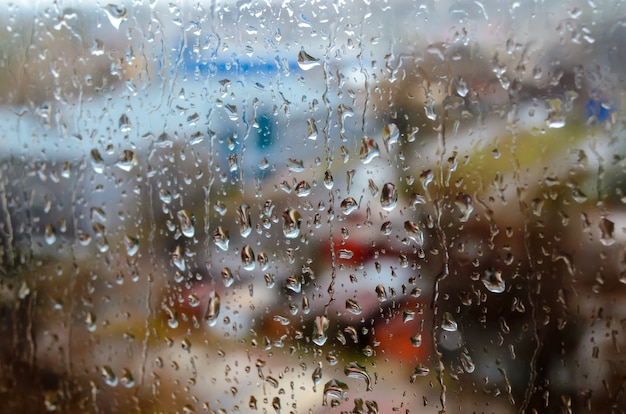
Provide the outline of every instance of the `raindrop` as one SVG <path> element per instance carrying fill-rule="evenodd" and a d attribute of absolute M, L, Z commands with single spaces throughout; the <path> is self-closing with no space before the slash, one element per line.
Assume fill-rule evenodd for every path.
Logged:
<path fill-rule="evenodd" d="M 350 362 L 344 369 L 344 374 L 350 378 L 363 379 L 366 383 L 367 391 L 372 391 L 372 384 L 371 377 L 369 373 L 366 368 L 362 366 L 355 362 Z"/>
<path fill-rule="evenodd" d="M 283 232 L 286 237 L 292 239 L 299 237 L 300 231 L 301 222 L 302 220 L 300 214 L 297 210 L 289 208 L 283 212 Z"/>
<path fill-rule="evenodd" d="M 132 130 L 132 125 L 127 115 L 126 114 L 122 114 L 119 119 L 118 124 L 119 130 L 124 133 L 128 132 Z"/>
<path fill-rule="evenodd" d="M 379 302 L 383 302 L 387 300 L 387 293 L 385 287 L 382 285 L 380 284 L 376 286 L 375 291 L 377 295 Z"/>
<path fill-rule="evenodd" d="M 318 133 L 317 127 L 314 119 L 312 118 L 311 118 L 307 120 L 307 138 L 312 140 L 316 140 Z"/>
<path fill-rule="evenodd" d="M 221 275 L 224 286 L 228 288 L 229 287 L 234 283 L 235 279 L 232 272 L 229 267 L 224 267 L 221 272 Z"/>
<path fill-rule="evenodd" d="M 473 210 L 472 199 L 469 195 L 465 194 L 459 194 L 455 200 L 455 204 L 461 213 L 460 222 L 467 222 Z"/>
<path fill-rule="evenodd" d="M 339 258 L 342 259 L 347 260 L 351 259 L 354 255 L 354 253 L 352 250 L 344 249 L 340 249 L 338 253 L 339 253 Z"/>
<path fill-rule="evenodd" d="M 49 245 L 51 245 L 55 243 L 57 239 L 56 232 L 56 231 L 53 225 L 49 224 L 45 227 L 44 236 L 45 242 Z"/>
<path fill-rule="evenodd" d="M 287 159 L 287 164 L 289 171 L 294 172 L 300 172 L 304 171 L 304 164 L 302 160 L 295 159 L 291 158 Z"/>
<path fill-rule="evenodd" d="M 314 325 L 312 340 L 315 344 L 319 346 L 323 346 L 326 342 L 328 338 L 327 336 L 327 332 L 330 322 L 328 318 L 324 315 L 315 318 Z"/>
<path fill-rule="evenodd" d="M 127 12 L 126 7 L 113 4 L 108 4 L 104 9 L 111 24 L 115 29 L 118 29 L 122 22 L 126 20 L 128 16 Z"/>
<path fill-rule="evenodd" d="M 92 149 L 91 152 L 91 161 L 92 167 L 96 173 L 100 174 L 103 173 L 104 169 L 104 161 L 101 156 L 100 152 L 96 149 Z"/>
<path fill-rule="evenodd" d="M 601 232 L 600 242 L 605 246 L 610 246 L 614 244 L 615 240 L 613 236 L 615 226 L 613 222 L 609 220 L 605 217 L 602 217 L 599 223 L 599 227 Z"/>
<path fill-rule="evenodd" d="M 183 235 L 189 238 L 193 238 L 195 233 L 194 224 L 195 220 L 193 215 L 186 210 L 183 209 L 178 211 L 177 216 L 181 227 L 181 231 Z"/>
<path fill-rule="evenodd" d="M 318 365 L 315 369 L 312 374 L 312 378 L 314 385 L 314 392 L 316 389 L 316 387 L 320 382 L 322 378 L 322 370 L 321 363 L 318 363 Z"/>
<path fill-rule="evenodd" d="M 354 299 L 347 299 L 345 304 L 346 310 L 353 314 L 358 315 L 362 313 L 362 309 L 359 303 Z"/>
<path fill-rule="evenodd" d="M 417 333 L 410 338 L 411 343 L 413 347 L 420 347 L 422 344 L 422 335 L 419 333 Z"/>
<path fill-rule="evenodd" d="M 250 208 L 248 205 L 244 203 L 237 208 L 237 212 L 238 220 L 240 228 L 240 234 L 245 238 L 249 236 L 252 230 Z"/>
<path fill-rule="evenodd" d="M 95 331 L 97 326 L 96 323 L 96 315 L 92 312 L 87 312 L 87 314 L 85 320 L 86 325 L 89 332 L 93 332 Z"/>
<path fill-rule="evenodd" d="M 214 326 L 216 325 L 220 310 L 220 298 L 217 292 L 213 291 L 209 294 L 208 303 L 208 307 L 205 315 L 205 319 L 209 327 L 210 326 Z"/>
<path fill-rule="evenodd" d="M 463 367 L 464 370 L 468 373 L 473 373 L 475 369 L 475 365 L 471 357 L 465 352 L 464 351 L 461 355 L 461 363 Z"/>
<path fill-rule="evenodd" d="M 444 312 L 442 316 L 442 329 L 449 332 L 456 332 L 458 327 L 457 323 L 454 319 L 450 312 Z"/>
<path fill-rule="evenodd" d="M 340 207 L 344 215 L 348 215 L 355 211 L 358 207 L 358 205 L 356 201 L 353 197 L 346 197 L 341 203 Z"/>
<path fill-rule="evenodd" d="M 417 224 L 410 220 L 404 221 L 404 228 L 407 233 L 408 237 L 416 243 L 421 248 L 424 244 L 424 237 L 423 233 L 418 224 Z"/>
<path fill-rule="evenodd" d="M 380 156 L 380 152 L 378 146 L 372 138 L 367 137 L 363 137 L 361 141 L 360 152 L 359 154 L 361 162 L 364 164 L 368 164 L 376 157 Z"/>
<path fill-rule="evenodd" d="M 132 388 L 135 384 L 135 380 L 133 375 L 128 369 L 124 369 L 122 375 L 120 379 L 120 383 L 125 387 L 128 388 Z"/>
<path fill-rule="evenodd" d="M 133 256 L 138 252 L 139 248 L 139 240 L 136 238 L 125 234 L 124 238 L 124 242 L 126 249 L 126 251 L 128 256 Z"/>
<path fill-rule="evenodd" d="M 254 270 L 255 266 L 255 256 L 253 251 L 250 245 L 246 245 L 242 248 L 241 255 L 242 264 L 244 268 L 244 269 L 250 271 Z"/>
<path fill-rule="evenodd" d="M 159 197 L 161 201 L 165 204 L 167 204 L 171 203 L 172 199 L 172 195 L 171 194 L 168 190 L 164 189 L 161 189 L 159 192 Z"/>
<path fill-rule="evenodd" d="M 262 271 L 266 271 L 269 265 L 269 260 L 268 255 L 264 252 L 262 252 L 257 255 L 257 260 Z"/>
<path fill-rule="evenodd" d="M 388 152 L 390 152 L 392 146 L 398 143 L 399 137 L 400 135 L 398 127 L 395 124 L 391 123 L 383 126 L 382 135 L 384 144 Z"/>
<path fill-rule="evenodd" d="M 112 387 L 116 387 L 118 383 L 118 378 L 110 366 L 105 366 L 101 367 L 101 373 L 104 379 L 106 384 Z"/>
<path fill-rule="evenodd" d="M 380 199 L 381 206 L 384 210 L 389 211 L 393 210 L 396 207 L 398 199 L 398 193 L 396 187 L 393 183 L 389 182 L 384 184 L 381 192 Z"/>
<path fill-rule="evenodd" d="M 350 388 L 344 383 L 335 379 L 332 379 L 325 384 L 324 389 L 323 401 L 323 405 L 328 405 L 328 397 L 335 399 L 345 399 Z"/>
<path fill-rule="evenodd" d="M 115 165 L 124 171 L 128 172 L 132 170 L 138 163 L 134 152 L 130 150 L 124 150 L 120 158 Z"/>
<path fill-rule="evenodd" d="M 410 377 L 410 382 L 413 383 L 417 380 L 418 377 L 424 377 L 428 375 L 430 371 L 428 367 L 425 366 L 421 363 L 419 363 L 414 369 Z"/>
<path fill-rule="evenodd" d="M 497 268 L 490 268 L 485 270 L 482 281 L 486 288 L 491 292 L 496 293 L 500 293 L 504 292 L 506 287 L 504 281 L 502 277 L 502 271 Z"/>
<path fill-rule="evenodd" d="M 301 292 L 302 284 L 301 282 L 301 278 L 297 275 L 288 276 L 285 282 L 285 286 L 290 290 L 297 293 Z"/>
<path fill-rule="evenodd" d="M 213 234 L 213 240 L 216 245 L 222 250 L 227 251 L 229 247 L 229 234 L 228 230 L 220 226 L 218 226 Z"/>
<path fill-rule="evenodd" d="M 311 69 L 316 66 L 320 65 L 320 61 L 310 55 L 302 49 L 298 54 L 297 60 L 299 67 L 303 70 L 307 71 Z"/>
<path fill-rule="evenodd" d="M 382 235 L 387 236 L 391 235 L 392 233 L 392 225 L 391 221 L 385 221 L 381 226 L 381 227 L 380 231 Z"/>
<path fill-rule="evenodd" d="M 311 189 L 310 185 L 307 181 L 303 180 L 297 184 L 295 188 L 295 192 L 298 197 L 305 197 L 311 194 Z"/>
<path fill-rule="evenodd" d="M 329 190 L 333 188 L 334 183 L 333 178 L 331 173 L 327 170 L 325 173 L 324 179 L 324 183 L 325 187 Z"/>

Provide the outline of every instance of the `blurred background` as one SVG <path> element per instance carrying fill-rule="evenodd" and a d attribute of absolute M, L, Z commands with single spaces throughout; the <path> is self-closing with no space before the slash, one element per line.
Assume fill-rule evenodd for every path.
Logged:
<path fill-rule="evenodd" d="M 111 4 L 56 1 L 0 2 L 0 412 L 308 413 L 458 412 L 523 413 L 626 412 L 626 346 L 626 145 L 623 110 L 626 39 L 626 6 L 623 2 L 379 1 L 311 2 L 227 1 L 168 3 L 138 0 Z"/>

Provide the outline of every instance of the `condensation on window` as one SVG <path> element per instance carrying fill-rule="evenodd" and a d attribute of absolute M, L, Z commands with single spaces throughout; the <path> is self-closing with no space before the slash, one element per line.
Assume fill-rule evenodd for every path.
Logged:
<path fill-rule="evenodd" d="M 0 412 L 308 413 L 625 412 L 626 402 L 626 306 L 626 144 L 623 113 L 626 42 L 626 4 L 616 1 L 532 2 L 464 1 L 206 1 L 173 3 L 139 0 L 109 4 L 41 0 L 37 2 L 0 2 Z"/>

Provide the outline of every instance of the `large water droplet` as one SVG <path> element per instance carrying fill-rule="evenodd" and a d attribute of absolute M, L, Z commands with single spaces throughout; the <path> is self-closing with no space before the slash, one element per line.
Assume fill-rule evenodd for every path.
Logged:
<path fill-rule="evenodd" d="M 442 316 L 442 329 L 449 332 L 456 332 L 458 327 L 457 323 L 454 319 L 450 312 L 444 312 Z"/>
<path fill-rule="evenodd" d="M 323 404 L 324 406 L 328 405 L 328 398 L 336 399 L 341 400 L 345 399 L 350 388 L 344 383 L 335 379 L 332 379 L 326 383 L 324 387 Z"/>
<path fill-rule="evenodd" d="M 217 292 L 213 291 L 209 294 L 208 303 L 208 307 L 205 316 L 206 323 L 210 326 L 214 326 L 217 322 L 219 316 L 220 310 L 220 297 Z"/>
<path fill-rule="evenodd" d="M 253 251 L 250 245 L 246 245 L 242 248 L 241 255 L 242 264 L 245 270 L 251 271 L 254 270 L 256 264 L 255 263 L 255 256 Z"/>
<path fill-rule="evenodd" d="M 395 124 L 391 123 L 390 124 L 386 124 L 383 128 L 382 132 L 383 140 L 385 146 L 388 152 L 390 152 L 392 146 L 398 143 L 399 137 L 400 135 L 398 127 Z"/>
<path fill-rule="evenodd" d="M 501 293 L 505 291 L 506 286 L 504 281 L 502 277 L 502 271 L 497 268 L 490 268 L 484 271 L 484 275 L 482 281 L 485 286 L 490 292 L 497 293 Z"/>
<path fill-rule="evenodd" d="M 229 287 L 234 283 L 235 279 L 231 270 L 229 267 L 224 267 L 221 272 L 222 281 L 223 281 L 225 287 Z"/>
<path fill-rule="evenodd" d="M 230 239 L 228 230 L 220 226 L 218 226 L 213 234 L 213 240 L 216 245 L 223 251 L 227 251 L 229 247 L 229 241 Z"/>
<path fill-rule="evenodd" d="M 328 318 L 324 315 L 315 318 L 313 331 L 312 340 L 315 344 L 319 346 L 323 346 L 326 342 L 328 338 L 327 336 L 327 332 L 330 322 Z"/>
<path fill-rule="evenodd" d="M 466 353 L 467 352 L 463 352 L 461 355 L 461 363 L 463 367 L 463 368 L 466 372 L 472 374 L 475 370 L 475 365 L 471 356 Z"/>
<path fill-rule="evenodd" d="M 372 391 L 372 383 L 370 374 L 364 366 L 362 366 L 355 362 L 350 362 L 344 369 L 344 374 L 350 378 L 363 379 L 366 383 L 367 391 Z"/>
<path fill-rule="evenodd" d="M 300 228 L 302 219 L 298 211 L 290 208 L 285 210 L 283 214 L 283 232 L 286 237 L 292 239 L 298 237 L 300 233 Z"/>
<path fill-rule="evenodd" d="M 112 4 L 108 4 L 104 9 L 110 22 L 115 29 L 119 29 L 119 26 L 127 19 L 128 15 L 126 7 L 122 5 L 123 6 Z"/>
<path fill-rule="evenodd" d="M 314 58 L 302 49 L 298 54 L 297 60 L 298 64 L 301 69 L 306 71 L 311 69 L 316 66 L 320 65 L 320 63 L 319 59 Z"/>
<path fill-rule="evenodd" d="M 418 247 L 422 247 L 424 244 L 424 236 L 422 231 L 418 224 L 410 220 L 404 221 L 404 228 L 409 238 L 416 243 Z"/>
<path fill-rule="evenodd" d="M 45 242 L 49 245 L 51 245 L 55 243 L 57 239 L 56 232 L 56 230 L 52 224 L 48 224 L 45 228 L 44 233 L 44 238 Z"/>
<path fill-rule="evenodd" d="M 367 137 L 363 137 L 361 141 L 360 152 L 359 154 L 361 162 L 364 164 L 368 164 L 376 157 L 380 156 L 380 152 L 378 146 L 372 138 Z"/>
<path fill-rule="evenodd" d="M 348 215 L 355 211 L 358 207 L 358 205 L 356 201 L 353 197 L 348 197 L 341 201 L 340 207 L 343 213 L 343 214 Z"/>
<path fill-rule="evenodd" d="M 380 199 L 381 206 L 384 210 L 389 211 L 393 210 L 396 207 L 398 199 L 398 193 L 396 187 L 393 183 L 389 182 L 384 184 L 381 192 Z"/>
<path fill-rule="evenodd" d="M 106 366 L 101 367 L 101 373 L 104 379 L 106 384 L 112 387 L 116 387 L 118 383 L 118 378 L 110 366 Z"/>
<path fill-rule="evenodd" d="M 459 194 L 455 200 L 455 204 L 461 213 L 460 222 L 467 222 L 473 210 L 472 199 L 469 195 L 465 194 Z"/>
<path fill-rule="evenodd" d="M 130 150 L 124 150 L 120 158 L 115 165 L 122 170 L 127 172 L 132 170 L 138 163 L 134 152 Z"/>
<path fill-rule="evenodd" d="M 186 210 L 183 209 L 178 211 L 177 215 L 180 225 L 182 234 L 189 238 L 193 238 L 195 234 L 194 223 L 194 219 L 193 215 Z"/>
<path fill-rule="evenodd" d="M 353 314 L 358 315 L 362 313 L 362 309 L 359 303 L 354 299 L 347 299 L 345 304 L 346 310 Z"/>
<path fill-rule="evenodd" d="M 317 127 L 314 119 L 312 118 L 311 118 L 307 120 L 307 138 L 312 140 L 316 140 L 318 133 Z"/>
<path fill-rule="evenodd" d="M 237 208 L 237 213 L 240 230 L 240 234 L 244 237 L 248 237 L 252 230 L 250 208 L 247 204 L 244 203 Z"/>

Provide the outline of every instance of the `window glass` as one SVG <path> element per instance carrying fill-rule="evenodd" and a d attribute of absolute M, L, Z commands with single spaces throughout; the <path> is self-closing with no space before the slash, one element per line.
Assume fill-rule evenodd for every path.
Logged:
<path fill-rule="evenodd" d="M 52 1 L 0 2 L 0 412 L 324 413 L 563 412 L 624 412 L 626 299 L 626 147 L 623 112 L 626 39 L 626 4 L 618 1 L 532 2 L 471 1 L 207 1 L 174 3 L 137 0 L 112 4 Z"/>

